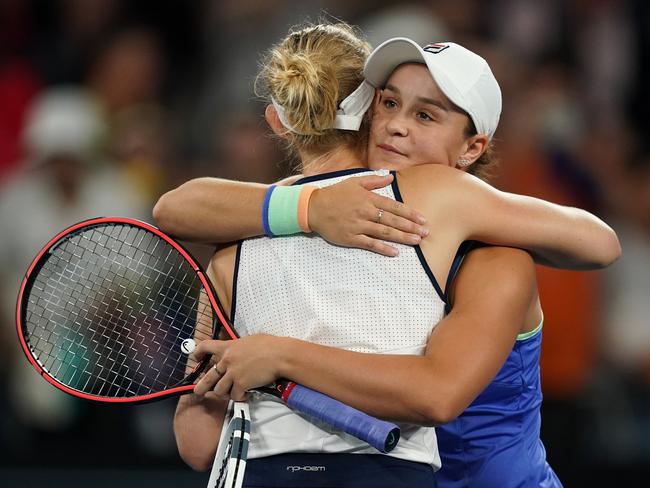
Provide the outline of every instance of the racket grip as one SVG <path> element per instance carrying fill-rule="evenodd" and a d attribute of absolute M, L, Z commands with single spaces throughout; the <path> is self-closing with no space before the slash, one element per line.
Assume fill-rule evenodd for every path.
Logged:
<path fill-rule="evenodd" d="M 381 452 L 389 452 L 393 450 L 400 437 L 400 430 L 398 426 L 392 423 L 375 418 L 321 393 L 297 384 L 291 384 L 283 398 L 290 408 L 315 418 L 358 438 L 364 441 Z"/>

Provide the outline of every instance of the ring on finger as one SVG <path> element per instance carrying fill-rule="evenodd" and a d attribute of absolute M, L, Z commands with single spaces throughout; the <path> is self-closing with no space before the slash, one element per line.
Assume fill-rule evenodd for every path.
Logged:
<path fill-rule="evenodd" d="M 384 212 L 384 210 L 380 208 L 378 211 L 376 219 L 376 223 L 380 223 L 381 220 L 383 216 Z"/>

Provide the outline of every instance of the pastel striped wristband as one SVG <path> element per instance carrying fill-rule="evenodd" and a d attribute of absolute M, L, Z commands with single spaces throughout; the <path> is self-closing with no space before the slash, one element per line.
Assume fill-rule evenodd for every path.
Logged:
<path fill-rule="evenodd" d="M 303 232 L 307 233 L 311 232 L 308 220 L 308 208 L 310 198 L 316 187 L 303 185 L 281 186 L 272 185 L 266 192 L 262 210 L 262 221 L 265 234 L 270 237 L 295 234 Z"/>

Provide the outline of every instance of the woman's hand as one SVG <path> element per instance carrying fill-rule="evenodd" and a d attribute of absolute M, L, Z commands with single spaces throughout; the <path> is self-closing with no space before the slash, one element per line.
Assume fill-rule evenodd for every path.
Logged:
<path fill-rule="evenodd" d="M 258 334 L 234 340 L 205 340 L 199 343 L 193 354 L 199 362 L 207 356 L 211 356 L 211 366 L 195 386 L 194 393 L 202 396 L 211 391 L 223 398 L 230 398 L 236 401 L 245 401 L 247 391 L 271 383 L 278 378 L 278 370 L 281 359 L 283 338 L 273 336 L 265 334 Z"/>
<path fill-rule="evenodd" d="M 349 178 L 339 183 L 314 191 L 309 202 L 309 222 L 311 229 L 332 244 L 369 250 L 387 256 L 397 256 L 398 250 L 382 241 L 389 241 L 409 245 L 417 245 L 429 232 L 423 225 L 425 221 L 424 217 L 401 202 L 379 195 L 371 191 L 386 186 L 392 182 L 393 175 L 381 176 L 366 176 Z"/>

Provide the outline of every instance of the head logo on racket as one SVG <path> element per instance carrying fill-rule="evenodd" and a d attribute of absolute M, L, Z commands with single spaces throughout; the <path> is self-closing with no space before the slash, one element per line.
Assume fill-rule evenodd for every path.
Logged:
<path fill-rule="evenodd" d="M 194 339 L 190 338 L 186 338 L 188 339 L 183 340 L 181 344 L 181 351 L 186 354 L 190 354 L 194 351 L 196 347 L 196 343 Z"/>

